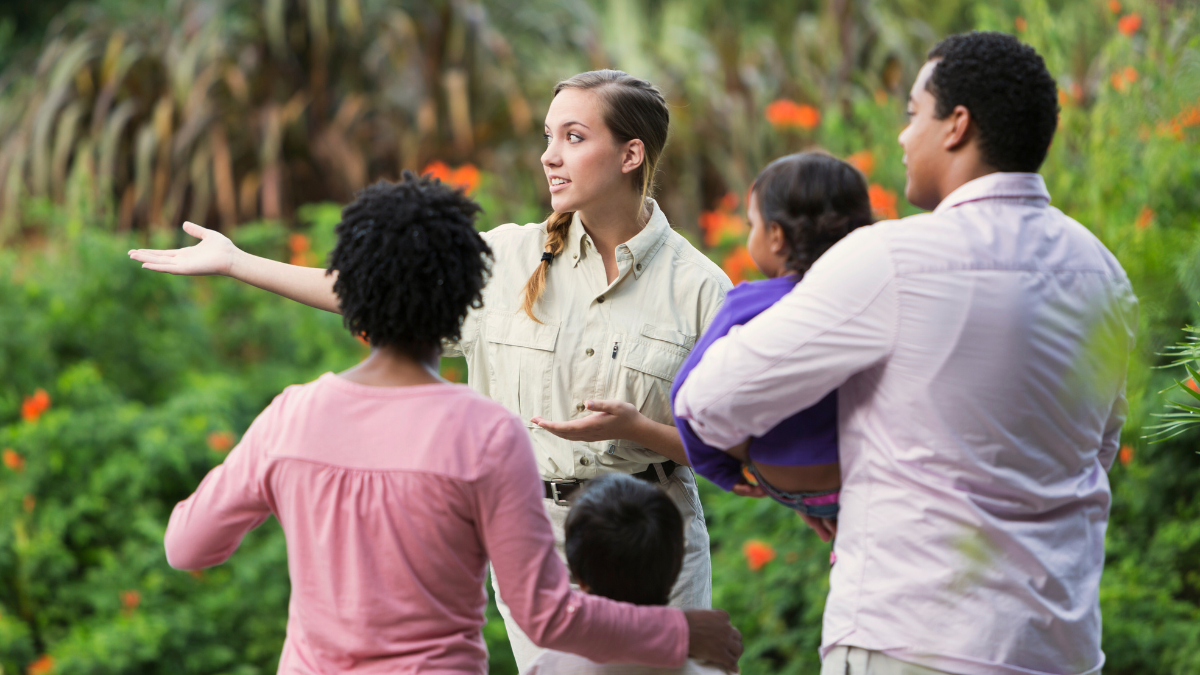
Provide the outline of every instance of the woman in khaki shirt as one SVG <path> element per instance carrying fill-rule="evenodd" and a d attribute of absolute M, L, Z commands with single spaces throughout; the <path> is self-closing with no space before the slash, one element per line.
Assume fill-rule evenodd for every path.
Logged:
<path fill-rule="evenodd" d="M 655 201 L 648 197 L 667 136 L 669 115 L 666 101 L 653 85 L 618 71 L 594 71 L 575 76 L 558 84 L 544 124 L 547 148 L 542 158 L 554 212 L 544 224 L 504 225 L 482 234 L 495 256 L 491 279 L 483 292 L 483 306 L 467 315 L 460 342 L 446 346 L 445 354 L 466 357 L 469 386 L 507 406 L 527 421 L 544 481 L 545 501 L 561 552 L 569 496 L 586 480 L 610 472 L 628 473 L 660 484 L 683 513 L 687 540 L 684 566 L 670 600 L 673 606 L 706 608 L 712 603 L 709 542 L 695 482 L 670 414 L 669 389 L 678 367 L 721 304 L 731 284 L 722 271 L 671 228 Z M 187 222 L 183 229 L 202 240 L 197 246 L 171 251 L 131 251 L 146 269 L 183 275 L 223 274 L 320 309 L 339 311 L 332 278 L 323 269 L 297 267 L 245 254 L 221 234 Z M 520 631 L 499 599 L 519 667 L 524 670 L 540 651 Z"/>

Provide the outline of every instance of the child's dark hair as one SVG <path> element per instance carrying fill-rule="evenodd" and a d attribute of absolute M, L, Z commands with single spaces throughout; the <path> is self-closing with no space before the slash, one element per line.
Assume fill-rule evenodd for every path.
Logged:
<path fill-rule="evenodd" d="M 569 567 L 577 582 L 587 586 L 590 593 L 616 600 L 642 605 L 666 605 L 682 566 L 684 554 L 684 537 L 682 516 L 670 498 L 657 486 L 625 474 L 609 474 L 593 480 L 574 502 L 565 525 L 565 547 Z"/>
<path fill-rule="evenodd" d="M 1057 127 L 1059 111 L 1057 84 L 1040 55 L 1030 46 L 1022 43 L 1013 36 L 996 32 L 972 32 L 947 37 L 929 51 L 928 60 L 940 59 L 925 86 L 936 100 L 935 118 L 944 119 L 960 104 L 966 107 L 979 130 L 979 142 L 983 160 L 1001 172 L 1037 172 L 1044 160 Z"/>
<path fill-rule="evenodd" d="M 473 225 L 480 206 L 459 191 L 428 177 L 418 177 L 406 170 L 398 183 L 381 181 L 362 190 L 342 212 L 342 220 L 336 227 L 338 241 L 330 257 L 328 273 L 339 272 L 334 287 L 346 327 L 354 334 L 365 336 L 373 346 L 392 346 L 418 358 L 437 348 L 443 339 L 458 340 L 467 309 L 481 307 L 481 292 L 487 280 L 492 253 Z"/>
<path fill-rule="evenodd" d="M 772 162 L 760 172 L 751 189 L 764 225 L 775 223 L 781 227 L 788 247 L 786 267 L 789 272 L 802 276 L 822 254 L 853 230 L 873 222 L 867 184 L 862 174 L 848 163 L 821 152 L 806 152 L 785 156 Z"/>

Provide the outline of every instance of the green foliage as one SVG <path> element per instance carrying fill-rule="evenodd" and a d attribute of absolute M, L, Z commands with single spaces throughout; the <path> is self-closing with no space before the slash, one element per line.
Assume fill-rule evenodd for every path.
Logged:
<path fill-rule="evenodd" d="M 1194 428 L 1156 445 L 1141 441 L 1169 386 L 1186 403 L 1160 353 L 1179 340 L 1179 325 L 1200 324 L 1200 147 L 1200 24 L 1193 6 L 1134 2 L 1115 13 L 1101 0 L 892 1 L 812 2 L 661 1 L 435 3 L 319 2 L 218 3 L 113 3 L 69 11 L 51 32 L 35 76 L 13 77 L 0 114 L 0 185 L 8 211 L 24 228 L 19 249 L 0 250 L 0 450 L 9 449 L 0 477 L 0 668 L 18 674 L 43 655 L 53 657 L 56 673 L 253 673 L 273 670 L 282 641 L 288 592 L 283 539 L 274 521 L 250 535 L 232 560 L 197 577 L 167 568 L 160 543 L 170 510 L 221 457 L 222 433 L 239 434 L 281 388 L 354 363 L 365 350 L 340 327 L 340 320 L 223 279 L 182 279 L 144 273 L 123 256 L 128 247 L 184 245 L 177 231 L 114 233 L 122 224 L 175 223 L 167 207 L 226 228 L 242 248 L 280 260 L 303 253 L 319 265 L 333 245 L 339 206 L 312 202 L 436 157 L 475 161 L 485 170 L 474 194 L 487 209 L 480 227 L 540 220 L 545 212 L 536 134 L 518 120 L 536 118 L 554 80 L 598 64 L 629 68 L 663 86 L 673 104 L 672 136 L 660 181 L 660 201 L 685 234 L 700 243 L 700 213 L 743 191 L 770 158 L 814 146 L 869 158 L 877 210 L 915 211 L 902 200 L 903 166 L 895 137 L 903 124 L 902 97 L 926 47 L 943 31 L 976 27 L 1019 31 L 1044 54 L 1063 91 L 1060 129 L 1043 172 L 1056 205 L 1091 229 L 1117 254 L 1142 302 L 1138 346 L 1129 367 L 1130 416 L 1119 461 L 1110 474 L 1114 494 L 1101 595 L 1108 674 L 1200 671 L 1200 480 Z M 701 489 L 713 542 L 714 602 L 730 611 L 746 637 L 745 673 L 814 673 L 830 551 L 787 510 L 765 501 L 743 500 L 705 485 Z M 221 213 L 213 124 L 227 132 L 237 201 L 232 220 Z M 813 105 L 822 115 L 814 128 L 772 126 L 762 110 L 777 98 Z M 268 160 L 285 167 L 281 220 L 261 221 Z M 495 673 L 516 672 L 493 605 L 485 631 Z M 463 108 L 455 73 L 466 73 L 470 150 L 450 118 Z M 206 118 L 188 102 L 206 68 L 222 74 L 209 83 Z M 753 539 L 775 550 L 776 558 L 752 570 L 742 547 Z M 22 419 L 22 407 L 42 387 L 51 406 L 34 421 Z M 738 235 L 721 237 L 710 254 L 733 265 Z M 1131 36 L 1118 33 L 1115 22 L 1134 11 L 1144 19 Z M 271 145 L 271 115 L 284 115 L 291 100 L 300 102 Z M 459 359 L 442 370 L 461 381 L 466 367 Z M 138 164 L 138 137 L 157 141 Z M 323 83 L 315 81 L 317 55 L 327 66 Z M 132 188 L 136 197 L 126 214 L 120 200 Z M 111 85 L 114 98 L 102 107 L 98 96 Z M 31 197 L 24 186 L 47 186 Z"/>

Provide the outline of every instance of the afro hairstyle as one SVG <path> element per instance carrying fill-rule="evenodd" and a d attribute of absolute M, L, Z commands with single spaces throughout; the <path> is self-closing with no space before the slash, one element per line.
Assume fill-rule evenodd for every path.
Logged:
<path fill-rule="evenodd" d="M 334 286 L 346 328 L 355 335 L 365 337 L 373 347 L 391 346 L 418 358 L 437 348 L 443 340 L 458 340 L 467 310 L 482 307 L 482 290 L 489 276 L 492 252 L 475 228 L 474 221 L 481 208 L 463 193 L 427 176 L 419 177 L 406 170 L 398 183 L 380 181 L 360 191 L 342 213 L 342 221 L 336 226 L 337 243 L 330 257 L 327 274 L 339 273 Z"/>

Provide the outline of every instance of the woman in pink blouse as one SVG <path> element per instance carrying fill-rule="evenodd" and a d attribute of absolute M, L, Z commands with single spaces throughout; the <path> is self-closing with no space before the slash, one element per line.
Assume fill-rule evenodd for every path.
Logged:
<path fill-rule="evenodd" d="M 351 370 L 285 389 L 252 424 L 237 447 L 172 514 L 164 541 L 171 566 L 191 570 L 219 564 L 229 558 L 247 532 L 275 514 L 285 531 L 292 593 L 279 673 L 485 673 L 487 654 L 481 631 L 487 599 L 484 583 L 489 558 L 517 623 L 539 646 L 573 652 L 598 662 L 624 661 L 657 666 L 681 666 L 689 655 L 733 669 L 741 652 L 741 639 L 724 612 L 636 606 L 572 591 L 540 498 L 540 479 L 527 431 L 519 418 L 466 386 L 448 384 L 435 374 L 442 339 L 456 339 L 468 308 L 479 303 L 491 253 L 472 225 L 478 206 L 458 192 L 407 173 L 400 183 L 369 186 L 344 211 L 329 269 L 340 272 L 335 287 L 347 329 L 370 340 L 371 356 Z"/>

